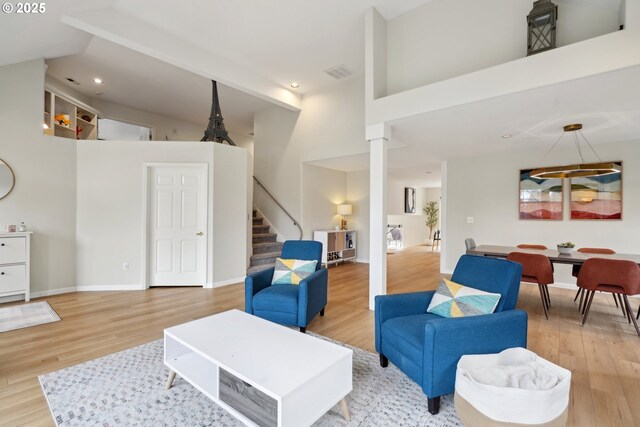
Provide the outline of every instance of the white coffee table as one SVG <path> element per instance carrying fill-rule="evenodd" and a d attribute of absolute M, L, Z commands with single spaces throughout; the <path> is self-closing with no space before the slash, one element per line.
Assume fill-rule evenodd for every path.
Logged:
<path fill-rule="evenodd" d="M 352 389 L 352 354 L 351 350 L 273 323 L 237 310 L 232 310 L 166 329 L 164 333 L 164 363 L 171 370 L 165 388 L 170 388 L 177 374 L 244 423 L 251 426 L 301 427 L 310 425 L 339 402 L 345 419 L 349 420 L 349 412 L 344 398 Z"/>

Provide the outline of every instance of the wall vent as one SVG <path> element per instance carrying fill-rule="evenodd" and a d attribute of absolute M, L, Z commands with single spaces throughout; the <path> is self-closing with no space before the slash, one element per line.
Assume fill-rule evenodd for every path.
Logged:
<path fill-rule="evenodd" d="M 79 85 L 81 84 L 74 79 L 70 77 L 67 77 L 66 80 L 75 85 Z"/>
<path fill-rule="evenodd" d="M 338 80 L 341 79 L 351 76 L 354 73 L 343 65 L 341 65 L 325 70 L 325 73 L 330 76 Z"/>

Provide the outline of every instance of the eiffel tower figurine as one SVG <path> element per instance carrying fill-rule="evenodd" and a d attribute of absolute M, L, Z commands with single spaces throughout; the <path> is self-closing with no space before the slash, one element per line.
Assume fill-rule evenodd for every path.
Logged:
<path fill-rule="evenodd" d="M 207 129 L 205 130 L 204 135 L 201 141 L 223 143 L 226 141 L 229 145 L 234 146 L 236 145 L 229 136 L 225 128 L 220 106 L 217 88 L 217 81 L 212 80 L 213 89 L 212 90 L 212 103 L 211 112 Z"/>

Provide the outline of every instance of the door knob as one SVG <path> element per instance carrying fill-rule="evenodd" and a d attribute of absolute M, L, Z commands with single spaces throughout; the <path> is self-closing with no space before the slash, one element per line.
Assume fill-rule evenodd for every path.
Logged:
<path fill-rule="evenodd" d="M 205 234 L 203 232 L 199 232 L 195 234 L 198 236 L 202 236 Z"/>

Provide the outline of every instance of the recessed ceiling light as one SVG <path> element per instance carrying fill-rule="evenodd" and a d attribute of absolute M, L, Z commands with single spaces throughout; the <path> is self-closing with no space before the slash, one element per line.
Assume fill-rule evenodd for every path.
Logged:
<path fill-rule="evenodd" d="M 103 83 L 102 79 L 98 78 L 95 78 L 93 79 L 94 83 L 98 84 L 102 84 Z"/>
<path fill-rule="evenodd" d="M 295 89 L 299 88 L 299 83 L 294 81 L 295 82 L 291 82 L 290 86 Z"/>
<path fill-rule="evenodd" d="M 502 135 L 502 137 L 503 138 L 507 139 L 512 137 L 514 135 L 510 134 L 506 134 Z"/>

